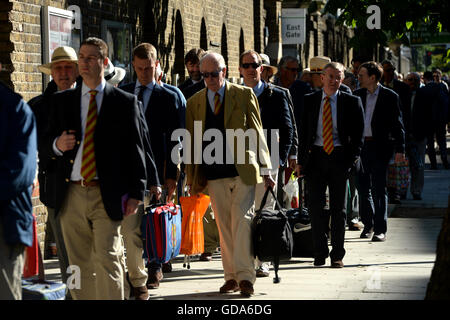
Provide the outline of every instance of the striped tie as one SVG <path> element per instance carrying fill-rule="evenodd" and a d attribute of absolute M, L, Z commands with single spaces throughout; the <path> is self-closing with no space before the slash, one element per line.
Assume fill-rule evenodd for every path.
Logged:
<path fill-rule="evenodd" d="M 217 116 L 220 111 L 221 106 L 220 99 L 220 95 L 217 93 L 216 92 L 214 99 L 214 114 Z"/>
<path fill-rule="evenodd" d="M 323 125 L 323 146 L 324 150 L 327 154 L 331 154 L 334 148 L 333 142 L 332 127 L 332 119 L 331 108 L 330 99 L 328 96 L 325 98 L 325 102 L 323 108 L 323 117 L 322 121 Z"/>
<path fill-rule="evenodd" d="M 89 91 L 90 97 L 88 113 L 86 123 L 84 138 L 84 144 L 82 158 L 81 175 L 86 182 L 91 182 L 96 175 L 96 165 L 94 147 L 94 134 L 97 118 L 97 105 L 95 97 L 98 92 L 94 90 Z"/>

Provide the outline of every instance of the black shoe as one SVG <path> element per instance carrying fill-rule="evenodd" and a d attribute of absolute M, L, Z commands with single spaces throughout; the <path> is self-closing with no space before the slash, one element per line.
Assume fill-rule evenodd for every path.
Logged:
<path fill-rule="evenodd" d="M 168 273 L 172 272 L 172 266 L 171 261 L 166 262 L 168 263 L 163 263 L 162 266 L 162 272 L 164 273 Z"/>
<path fill-rule="evenodd" d="M 371 237 L 373 233 L 373 229 L 369 229 L 369 230 L 364 228 L 360 236 L 361 239 L 367 239 Z"/>
<path fill-rule="evenodd" d="M 422 200 L 422 198 L 420 194 L 412 194 L 414 200 Z"/>
<path fill-rule="evenodd" d="M 379 233 L 381 234 L 374 234 L 371 241 L 374 242 L 382 242 L 386 241 L 386 235 L 383 233 Z"/>
<path fill-rule="evenodd" d="M 320 266 L 325 265 L 325 263 L 326 259 L 324 258 L 315 258 L 314 261 L 314 266 Z"/>

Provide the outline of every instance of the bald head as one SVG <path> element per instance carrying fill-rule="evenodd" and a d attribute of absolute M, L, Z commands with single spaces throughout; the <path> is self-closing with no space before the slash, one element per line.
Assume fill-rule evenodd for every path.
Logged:
<path fill-rule="evenodd" d="M 226 68 L 226 64 L 224 59 L 222 55 L 218 53 L 214 52 L 209 52 L 201 58 L 200 63 L 200 69 L 203 62 L 208 61 L 209 63 L 213 63 L 216 64 L 217 68 L 220 69 Z"/>

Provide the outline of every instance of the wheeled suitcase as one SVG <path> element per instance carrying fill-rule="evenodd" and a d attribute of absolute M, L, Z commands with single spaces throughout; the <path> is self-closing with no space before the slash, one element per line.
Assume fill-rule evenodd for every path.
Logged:
<path fill-rule="evenodd" d="M 160 263 L 166 263 L 179 254 L 181 245 L 181 211 L 180 206 L 172 203 L 170 203 L 163 205 L 152 205 L 145 209 L 145 213 L 142 222 L 141 227 L 144 249 L 144 254 L 143 258 Z"/>
<path fill-rule="evenodd" d="M 22 300 L 65 300 L 66 292 L 66 284 L 59 282 L 47 281 L 43 281 L 36 279 L 22 279 Z"/>

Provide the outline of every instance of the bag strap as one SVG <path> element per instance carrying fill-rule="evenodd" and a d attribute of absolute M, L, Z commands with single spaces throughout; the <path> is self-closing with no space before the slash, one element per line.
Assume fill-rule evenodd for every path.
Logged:
<path fill-rule="evenodd" d="M 258 211 L 261 211 L 264 207 L 266 203 L 269 191 L 271 193 L 276 202 L 276 204 L 279 211 L 282 207 L 273 191 L 272 187 L 268 186 L 264 194 L 263 198 L 261 202 L 260 207 Z"/>

